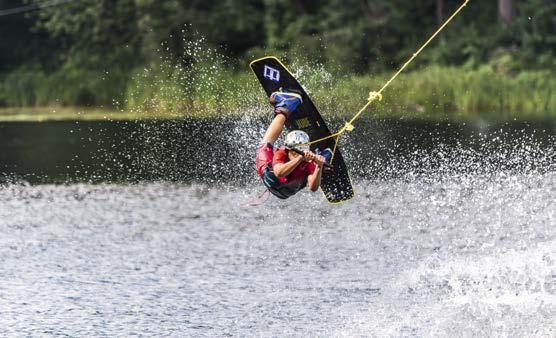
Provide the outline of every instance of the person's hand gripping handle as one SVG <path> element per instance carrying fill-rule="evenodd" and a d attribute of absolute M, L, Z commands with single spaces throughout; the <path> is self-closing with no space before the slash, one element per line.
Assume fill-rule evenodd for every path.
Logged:
<path fill-rule="evenodd" d="M 303 156 L 306 160 L 313 161 L 320 165 L 322 164 L 325 167 L 329 169 L 333 169 L 333 166 L 328 163 L 325 162 L 323 156 L 317 155 L 309 151 L 304 152 L 298 149 L 294 148 L 287 148 Z"/>

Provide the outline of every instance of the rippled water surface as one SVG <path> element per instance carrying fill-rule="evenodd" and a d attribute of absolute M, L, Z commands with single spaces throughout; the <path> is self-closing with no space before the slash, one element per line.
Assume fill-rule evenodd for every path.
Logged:
<path fill-rule="evenodd" d="M 307 193 L 286 202 L 276 202 L 259 208 L 244 205 L 256 193 L 255 189 L 231 190 L 197 185 L 150 183 L 131 185 L 11 185 L 2 189 L 0 241 L 1 278 L 0 295 L 0 330 L 4 335 L 51 334 L 90 336 L 106 335 L 243 336 L 375 336 L 470 335 L 549 336 L 555 334 L 556 297 L 555 174 L 525 176 L 448 177 L 438 182 L 421 181 L 358 182 L 359 199 L 335 208 L 319 198 L 308 198 Z"/>
<path fill-rule="evenodd" d="M 347 138 L 344 149 L 354 176 L 357 198 L 338 206 L 328 205 L 320 193 L 303 192 L 286 201 L 270 199 L 260 206 L 249 206 L 262 189 L 252 168 L 252 140 L 257 140 L 259 129 L 246 138 L 196 139 L 194 130 L 184 135 L 158 131 L 131 135 L 144 141 L 133 153 L 106 150 L 126 148 L 123 141 L 94 141 L 94 132 L 78 140 L 51 164 L 21 155 L 24 140 L 5 144 L 4 163 L 14 163 L 16 178 L 0 186 L 0 335 L 5 336 L 257 336 L 331 336 L 335 337 L 400 336 L 480 336 L 543 337 L 556 335 L 556 182 L 554 139 L 550 135 L 538 142 L 529 131 L 512 136 L 500 131 L 473 134 L 449 144 L 436 134 L 427 132 L 418 143 L 414 132 L 398 138 L 388 134 L 386 126 L 380 126 L 383 134 L 360 132 L 358 138 Z M 58 182 L 70 169 L 85 170 L 88 166 L 78 149 L 81 141 L 97 166 L 95 173 L 117 172 L 93 183 L 76 175 L 66 182 Z M 205 142 L 211 145 L 213 158 L 191 148 L 178 150 L 154 145 L 182 138 L 184 143 Z M 17 179 L 27 162 L 41 170 L 41 182 Z M 149 179 L 131 175 L 142 171 L 157 174 Z M 222 158 L 243 159 L 224 167 Z M 177 162 L 180 157 L 193 159 L 186 163 Z M 242 177 L 234 180 L 227 169 Z M 422 143 L 429 135 L 432 144 Z M 60 168 L 62 177 L 53 173 Z"/>

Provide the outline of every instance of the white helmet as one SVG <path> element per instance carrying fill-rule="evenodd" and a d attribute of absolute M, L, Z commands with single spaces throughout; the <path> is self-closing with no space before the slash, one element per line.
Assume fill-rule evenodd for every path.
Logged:
<path fill-rule="evenodd" d="M 295 130 L 290 132 L 286 135 L 285 142 L 285 146 L 289 148 L 295 148 L 301 151 L 307 151 L 311 148 L 309 146 L 310 140 L 309 135 L 305 132 L 300 130 Z"/>

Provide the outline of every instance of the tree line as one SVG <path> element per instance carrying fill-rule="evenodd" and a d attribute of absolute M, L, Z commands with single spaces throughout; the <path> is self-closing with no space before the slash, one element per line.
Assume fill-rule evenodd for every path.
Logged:
<path fill-rule="evenodd" d="M 389 70 L 403 62 L 462 1 L 446 0 L 218 0 L 73 0 L 23 13 L 0 16 L 0 80 L 21 69 L 29 69 L 46 75 L 77 70 L 75 74 L 111 73 L 119 87 L 125 87 L 127 79 L 134 69 L 158 62 L 161 54 L 168 60 L 188 67 L 188 59 L 183 57 L 183 50 L 189 42 L 199 40 L 226 55 L 227 67 L 244 71 L 246 63 L 252 58 L 269 53 L 289 53 L 324 65 L 337 72 L 367 74 Z M 472 1 L 428 52 L 418 59 L 420 64 L 456 65 L 473 68 L 488 63 L 502 62 L 509 72 L 526 69 L 556 69 L 556 0 L 533 0 L 517 2 L 512 0 Z M 0 0 L 0 10 L 33 5 L 40 6 L 45 0 Z M 67 80 L 60 74 L 61 83 Z"/>

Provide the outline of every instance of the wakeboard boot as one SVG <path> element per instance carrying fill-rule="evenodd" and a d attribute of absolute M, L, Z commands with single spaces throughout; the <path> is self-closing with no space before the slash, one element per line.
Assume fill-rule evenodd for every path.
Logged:
<path fill-rule="evenodd" d="M 296 93 L 283 91 L 281 90 L 272 93 L 269 98 L 270 103 L 274 106 L 274 114 L 284 114 L 286 117 L 286 119 L 289 119 L 291 115 L 299 106 L 303 101 L 301 95 Z"/>

